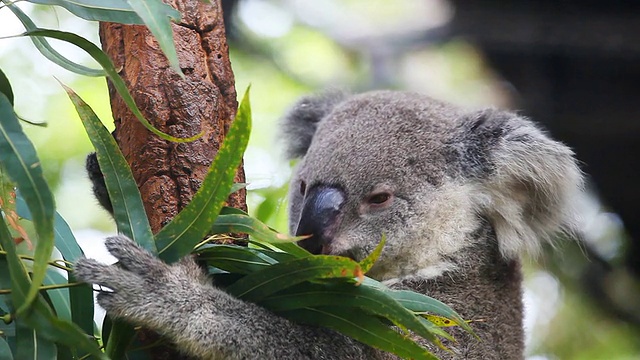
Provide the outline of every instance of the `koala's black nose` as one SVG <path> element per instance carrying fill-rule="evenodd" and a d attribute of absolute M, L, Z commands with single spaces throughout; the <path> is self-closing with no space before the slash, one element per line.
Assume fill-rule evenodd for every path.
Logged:
<path fill-rule="evenodd" d="M 345 196 L 344 191 L 339 188 L 331 186 L 322 185 L 313 187 L 308 190 L 304 200 L 302 212 L 296 231 L 296 236 L 307 235 L 312 235 L 311 237 L 298 242 L 299 245 L 314 254 L 328 253 L 336 230 L 340 222 L 342 215 L 341 209 L 345 201 Z"/>

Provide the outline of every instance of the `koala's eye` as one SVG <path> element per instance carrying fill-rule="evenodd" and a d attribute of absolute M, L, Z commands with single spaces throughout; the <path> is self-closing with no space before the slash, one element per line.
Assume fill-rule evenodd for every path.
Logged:
<path fill-rule="evenodd" d="M 306 184 L 303 180 L 302 182 L 301 180 L 299 190 L 301 195 L 304 195 L 306 191 Z"/>
<path fill-rule="evenodd" d="M 387 204 L 390 200 L 391 200 L 392 196 L 390 193 L 386 192 L 381 192 L 383 193 L 377 193 L 372 195 L 367 199 L 367 203 L 374 206 L 379 206 Z"/>

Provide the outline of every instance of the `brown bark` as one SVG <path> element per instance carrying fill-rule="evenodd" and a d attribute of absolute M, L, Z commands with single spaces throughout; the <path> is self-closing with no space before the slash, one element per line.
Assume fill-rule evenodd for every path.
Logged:
<path fill-rule="evenodd" d="M 109 83 L 112 110 L 116 128 L 114 135 L 130 165 L 139 188 L 153 232 L 157 232 L 177 214 L 190 200 L 201 184 L 237 110 L 236 94 L 225 35 L 220 0 L 206 2 L 199 0 L 175 0 L 167 2 L 183 14 L 180 24 L 172 24 L 174 41 L 176 45 L 180 66 L 186 77 L 182 79 L 172 70 L 157 43 L 146 27 L 106 23 L 100 23 L 100 36 L 104 51 L 109 55 L 125 81 L 136 103 L 146 118 L 157 128 L 164 132 L 177 137 L 190 137 L 204 130 L 204 136 L 199 140 L 189 143 L 175 143 L 163 140 L 150 132 L 136 119 Z M 152 359 L 177 359 L 182 358 L 168 348 L 152 349 Z M 233 195 L 228 201 L 230 206 L 246 209 L 245 194 L 244 190 Z M 152 343 L 157 336 L 146 331 L 140 336 L 145 344 Z M 244 173 L 241 165 L 235 182 L 244 182 Z"/>

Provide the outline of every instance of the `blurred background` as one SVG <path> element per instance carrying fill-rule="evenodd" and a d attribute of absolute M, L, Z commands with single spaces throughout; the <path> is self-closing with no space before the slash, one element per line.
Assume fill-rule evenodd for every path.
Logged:
<path fill-rule="evenodd" d="M 526 301 L 527 359 L 640 359 L 640 211 L 636 210 L 640 195 L 640 2 L 624 1 L 444 0 L 315 0 L 222 0 L 238 94 L 251 84 L 254 130 L 244 162 L 250 189 L 248 200 L 250 212 L 280 231 L 286 231 L 286 187 L 291 165 L 283 161 L 276 123 L 287 107 L 301 95 L 335 86 L 357 92 L 381 88 L 414 90 L 470 108 L 493 106 L 513 109 L 544 124 L 552 135 L 573 147 L 589 180 L 589 194 L 584 198 L 585 222 L 582 243 L 565 238 L 541 259 L 526 261 Z M 48 128 L 22 125 L 36 145 L 48 179 L 55 191 L 59 212 L 67 219 L 89 256 L 104 254 L 100 239 L 115 231 L 115 226 L 93 198 L 83 165 L 91 146 L 71 105 L 54 76 L 74 88 L 94 109 L 108 127 L 112 125 L 105 79 L 73 76 L 42 57 L 27 38 L 1 38 L 0 43 L 0 66 L 13 84 L 18 115 L 34 122 L 47 122 Z M 76 32 L 97 43 L 97 24 L 81 21 L 64 10 L 20 5 L 39 26 Z M 8 10 L 0 7 L 0 37 L 22 33 L 22 27 Z M 73 60 L 90 65 L 88 57 L 74 48 L 55 42 L 56 49 Z"/>

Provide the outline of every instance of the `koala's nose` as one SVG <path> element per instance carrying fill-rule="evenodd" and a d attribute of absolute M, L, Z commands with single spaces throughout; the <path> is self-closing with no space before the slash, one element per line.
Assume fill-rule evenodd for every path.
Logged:
<path fill-rule="evenodd" d="M 302 212 L 296 231 L 296 236 L 307 235 L 311 235 L 311 237 L 298 242 L 299 245 L 314 254 L 328 253 L 334 236 L 342 217 L 342 207 L 345 201 L 345 196 L 344 191 L 337 187 L 322 185 L 313 187 L 308 190 L 304 200 Z"/>

